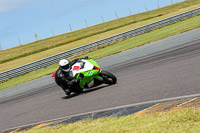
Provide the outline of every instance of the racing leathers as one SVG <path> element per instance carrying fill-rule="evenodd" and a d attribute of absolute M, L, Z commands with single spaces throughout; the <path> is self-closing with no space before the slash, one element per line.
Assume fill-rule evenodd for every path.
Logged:
<path fill-rule="evenodd" d="M 70 95 L 70 94 L 72 91 L 76 93 L 78 93 L 82 92 L 83 89 L 79 87 L 79 83 L 82 78 L 81 75 L 78 79 L 74 79 L 74 78 L 69 76 L 69 72 L 66 72 L 61 69 L 61 67 L 59 67 L 56 72 L 55 77 L 55 81 L 57 84 L 58 85 L 63 89 L 64 92 L 65 90 L 66 95 Z M 86 57 L 82 58 L 79 58 L 74 60 L 70 62 L 69 61 L 70 70 L 72 69 L 71 67 L 77 62 L 82 59 L 88 59 L 87 55 Z"/>

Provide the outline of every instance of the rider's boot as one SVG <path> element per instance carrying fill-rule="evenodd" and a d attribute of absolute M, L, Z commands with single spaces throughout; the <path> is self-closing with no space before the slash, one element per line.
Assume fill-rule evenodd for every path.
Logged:
<path fill-rule="evenodd" d="M 71 94 L 71 90 L 69 89 L 65 89 L 65 93 L 66 95 L 70 95 Z"/>
<path fill-rule="evenodd" d="M 67 85 L 63 84 L 60 84 L 61 89 L 62 88 L 66 95 L 70 95 L 71 94 L 71 90 L 69 88 L 65 87 Z"/>

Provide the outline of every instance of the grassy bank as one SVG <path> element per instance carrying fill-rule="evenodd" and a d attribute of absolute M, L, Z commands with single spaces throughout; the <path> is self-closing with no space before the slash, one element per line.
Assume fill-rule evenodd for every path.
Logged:
<path fill-rule="evenodd" d="M 112 132 L 118 133 L 127 132 L 134 133 L 132 132 L 143 133 L 157 132 L 172 133 L 181 133 L 185 132 L 190 133 L 198 133 L 200 130 L 200 110 L 190 109 L 183 109 L 183 110 L 167 112 L 158 113 L 152 114 L 148 114 L 140 116 L 135 116 L 133 115 L 116 118 L 110 117 L 106 118 L 102 118 L 95 120 L 86 120 L 81 122 L 77 122 L 72 124 L 67 124 L 59 125 L 55 127 L 47 128 L 34 129 L 24 132 L 27 133 L 47 133 L 45 132 L 52 133 L 63 133 L 67 132 L 74 133 L 80 133 L 78 132 L 85 133 L 91 132 L 100 133 L 114 133 Z"/>
<path fill-rule="evenodd" d="M 131 29 L 138 27 L 163 19 L 189 10 L 196 8 L 200 6 L 200 0 L 189 0 L 169 6 L 155 10 L 144 13 L 134 15 L 122 18 L 108 22 L 93 26 L 69 33 L 60 35 L 54 37 L 41 40 L 28 44 L 6 50 L 0 51 L 0 72 L 20 66 L 40 59 L 59 53 L 76 47 L 96 41 Z"/>
<path fill-rule="evenodd" d="M 86 55 L 94 59 L 97 59 L 126 50 L 132 48 L 140 46 L 148 43 L 154 41 L 158 40 L 171 36 L 190 30 L 200 27 L 200 16 L 196 16 L 187 20 L 182 21 L 153 31 L 136 37 L 126 40 L 110 46 L 103 48 L 97 50 L 83 55 L 81 56 L 85 56 Z M 45 68 L 41 69 L 34 72 L 29 73 L 25 75 L 20 76 L 9 80 L 7 82 L 1 83 L 0 84 L 0 90 L 3 89 L 19 84 L 38 78 L 52 73 L 58 68 L 58 65 L 56 64 Z"/>

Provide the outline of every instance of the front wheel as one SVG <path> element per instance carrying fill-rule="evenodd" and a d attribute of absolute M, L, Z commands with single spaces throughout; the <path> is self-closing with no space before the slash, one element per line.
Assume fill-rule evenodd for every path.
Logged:
<path fill-rule="evenodd" d="M 112 85 L 110 84 L 116 84 L 117 80 L 116 76 L 109 72 L 104 70 L 102 70 L 101 74 L 100 74 L 103 79 L 103 83 L 108 84 Z"/>

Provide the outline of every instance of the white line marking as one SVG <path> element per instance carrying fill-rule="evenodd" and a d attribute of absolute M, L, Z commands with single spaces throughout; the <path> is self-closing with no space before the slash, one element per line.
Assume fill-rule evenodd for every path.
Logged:
<path fill-rule="evenodd" d="M 96 113 L 101 112 L 113 110 L 123 108 L 125 108 L 137 106 L 148 104 L 158 103 L 163 102 L 182 99 L 186 98 L 197 97 L 199 97 L 200 95 L 200 94 L 194 94 L 192 95 L 188 95 L 176 97 L 168 98 L 165 99 L 155 100 L 144 102 L 132 104 L 126 105 L 115 107 L 105 109 L 94 111 L 89 112 L 85 113 L 76 114 L 76 115 L 67 116 L 59 118 L 57 118 L 53 119 L 40 122 L 33 123 L 24 125 L 11 128 L 7 129 L 0 130 L 0 132 L 5 131 L 3 132 L 7 131 L 12 130 L 19 128 L 30 126 L 39 124 L 43 123 L 47 123 L 48 122 L 60 120 L 74 117 L 84 115 Z"/>

